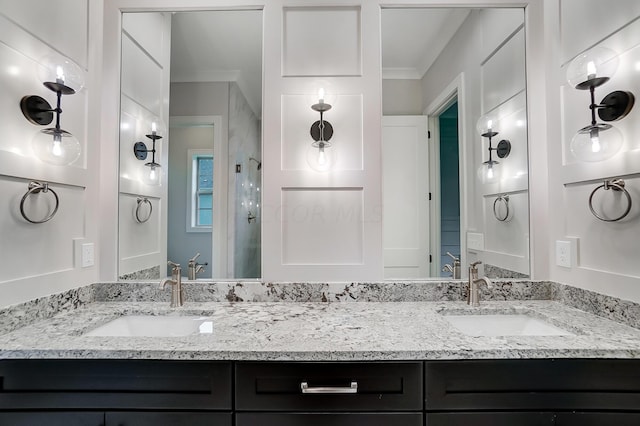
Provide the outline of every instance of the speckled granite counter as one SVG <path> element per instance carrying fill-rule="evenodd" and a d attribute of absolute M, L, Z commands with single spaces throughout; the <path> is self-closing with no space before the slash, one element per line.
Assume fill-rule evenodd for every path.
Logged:
<path fill-rule="evenodd" d="M 187 302 L 182 309 L 170 310 L 166 302 L 92 302 L 4 334 L 0 338 L 0 358 L 77 358 L 255 360 L 331 361 L 342 360 L 419 360 L 446 359 L 565 358 L 640 358 L 640 330 L 550 300 L 527 300 L 523 301 L 487 301 L 479 308 L 469 308 L 463 301 L 334 303 L 312 302 Z M 214 329 L 212 334 L 172 337 L 87 337 L 84 333 L 121 315 L 130 313 L 151 314 L 187 314 L 208 316 L 213 319 Z M 444 319 L 441 313 L 471 310 L 482 313 L 522 313 L 541 318 L 575 334 L 570 336 L 508 337 L 472 337 L 459 332 Z"/>

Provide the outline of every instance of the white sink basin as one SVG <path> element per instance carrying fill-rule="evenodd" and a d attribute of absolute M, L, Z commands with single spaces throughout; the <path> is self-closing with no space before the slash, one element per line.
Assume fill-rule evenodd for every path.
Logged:
<path fill-rule="evenodd" d="M 444 318 L 457 329 L 465 334 L 473 336 L 551 336 L 572 335 L 574 334 L 555 326 L 537 318 L 521 314 L 507 314 L 485 315 L 469 314 L 471 315 L 444 315 Z"/>
<path fill-rule="evenodd" d="M 199 316 L 162 316 L 140 315 L 126 315 L 111 321 L 85 334 L 87 336 L 133 336 L 166 337 L 185 336 L 195 334 L 211 334 L 213 331 L 213 323 L 210 318 Z"/>

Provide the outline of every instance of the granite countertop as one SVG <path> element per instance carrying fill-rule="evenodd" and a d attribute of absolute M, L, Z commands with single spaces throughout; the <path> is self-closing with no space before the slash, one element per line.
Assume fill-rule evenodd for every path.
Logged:
<path fill-rule="evenodd" d="M 484 301 L 478 309 L 459 301 L 379 302 L 343 303 L 301 302 L 187 302 L 183 308 L 170 309 L 167 302 L 92 302 L 0 335 L 0 358 L 78 358 L 244 360 L 332 361 L 375 360 L 499 359 L 516 358 L 640 358 L 640 330 L 551 300 L 514 300 L 510 301 Z M 203 315 L 213 319 L 213 333 L 180 337 L 102 337 L 84 336 L 87 332 L 123 314 L 180 315 Z M 476 337 L 463 334 L 447 322 L 441 313 L 464 313 L 470 310 L 479 313 L 522 313 L 541 318 L 574 334 L 567 336 L 522 336 Z"/>

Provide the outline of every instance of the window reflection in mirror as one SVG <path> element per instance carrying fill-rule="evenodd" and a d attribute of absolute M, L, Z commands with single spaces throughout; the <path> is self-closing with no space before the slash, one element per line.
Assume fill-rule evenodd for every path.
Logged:
<path fill-rule="evenodd" d="M 167 275 L 167 260 L 182 264 L 182 276 L 186 276 L 190 258 L 204 267 L 197 275 L 197 279 L 226 278 L 260 278 L 260 228 L 262 64 L 262 12 L 258 10 L 237 11 L 158 12 L 128 13 L 123 14 L 119 221 L 119 279 L 156 279 Z M 158 133 L 163 137 L 157 143 L 155 156 L 160 165 L 159 184 L 151 185 L 139 178 L 146 165 L 133 156 L 133 143 L 143 141 L 151 149 L 146 137 L 152 122 L 157 123 Z M 149 221 L 142 223 L 135 220 L 136 200 L 145 196 L 152 204 L 153 212 Z"/>
<path fill-rule="evenodd" d="M 460 261 L 462 278 L 467 277 L 467 264 L 479 260 L 483 262 L 481 273 L 494 278 L 522 278 L 529 275 L 529 229 L 524 20 L 524 9 L 404 8 L 389 8 L 382 11 L 384 241 L 384 269 L 386 279 L 435 278 L 453 278 L 455 259 Z M 488 114 L 494 118 L 494 126 L 501 129 L 490 141 L 475 130 L 480 117 Z M 479 169 L 485 170 L 489 160 L 500 163 L 493 166 L 494 180 L 479 179 Z M 511 153 L 498 159 L 497 144 L 503 140 L 511 142 Z"/>

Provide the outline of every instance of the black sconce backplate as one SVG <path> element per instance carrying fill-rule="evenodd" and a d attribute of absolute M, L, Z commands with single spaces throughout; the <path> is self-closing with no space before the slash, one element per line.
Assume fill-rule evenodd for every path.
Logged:
<path fill-rule="evenodd" d="M 320 120 L 318 120 L 311 125 L 310 132 L 311 136 L 316 142 L 320 140 Z M 327 121 L 323 119 L 324 127 L 324 141 L 329 141 L 333 134 L 333 128 L 331 124 Z"/>
<path fill-rule="evenodd" d="M 143 142 L 139 141 L 134 144 L 134 149 L 133 147 L 135 157 L 139 160 L 145 160 L 147 157 L 148 150 L 146 146 Z"/>
<path fill-rule="evenodd" d="M 499 158 L 503 158 L 507 157 L 510 153 L 511 149 L 511 145 L 510 141 L 506 140 L 501 140 L 498 144 L 496 150 L 497 155 Z"/>
<path fill-rule="evenodd" d="M 601 100 L 601 107 L 598 108 L 598 114 L 601 119 L 608 122 L 623 119 L 631 110 L 635 101 L 634 95 L 630 92 L 622 91 L 615 91 L 610 93 Z"/>
<path fill-rule="evenodd" d="M 33 124 L 38 125 L 49 125 L 53 120 L 54 116 L 51 105 L 43 98 L 36 95 L 24 96 L 20 102 L 21 111 L 27 120 Z"/>

